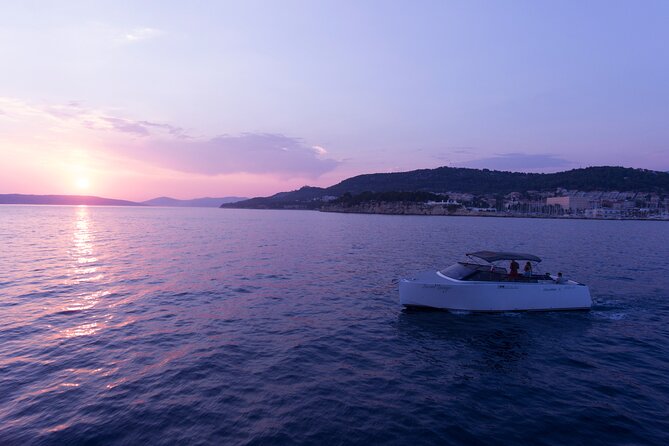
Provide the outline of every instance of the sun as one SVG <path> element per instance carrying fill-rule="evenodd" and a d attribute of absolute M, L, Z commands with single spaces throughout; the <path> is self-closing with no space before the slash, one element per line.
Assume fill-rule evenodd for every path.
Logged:
<path fill-rule="evenodd" d="M 75 180 L 75 184 L 78 189 L 84 190 L 89 188 L 90 184 L 90 182 L 88 178 L 82 177 L 80 177 Z"/>

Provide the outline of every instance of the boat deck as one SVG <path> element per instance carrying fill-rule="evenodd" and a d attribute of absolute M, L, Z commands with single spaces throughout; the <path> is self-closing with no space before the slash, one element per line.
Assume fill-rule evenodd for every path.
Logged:
<path fill-rule="evenodd" d="M 476 271 L 471 275 L 461 280 L 472 281 L 493 281 L 497 282 L 506 281 L 519 282 L 536 283 L 540 280 L 544 281 L 553 279 L 548 274 L 527 276 L 523 275 L 518 275 L 513 277 L 506 273 L 501 273 L 487 270 L 489 271 Z"/>
<path fill-rule="evenodd" d="M 479 281 L 502 282 L 514 282 L 537 283 L 540 281 L 554 280 L 548 273 L 544 274 L 535 274 L 528 276 L 521 274 L 512 277 L 505 268 L 495 266 L 495 267 L 473 263 L 466 263 L 462 262 L 452 266 L 440 272 L 444 275 L 451 278 L 464 281 Z"/>

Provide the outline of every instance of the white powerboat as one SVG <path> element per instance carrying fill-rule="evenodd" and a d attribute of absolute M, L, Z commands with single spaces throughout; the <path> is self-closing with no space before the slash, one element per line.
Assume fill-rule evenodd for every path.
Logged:
<path fill-rule="evenodd" d="M 514 311 L 587 310 L 591 308 L 592 302 L 588 286 L 562 277 L 561 272 L 556 276 L 545 274 L 535 274 L 530 270 L 524 274 L 517 274 L 518 263 L 510 273 L 496 263 L 503 261 L 524 261 L 535 264 L 541 262 L 541 258 L 530 254 L 505 252 L 481 251 L 467 254 L 471 261 L 457 263 L 441 271 L 430 271 L 418 274 L 413 279 L 401 279 L 399 284 L 400 304 L 409 307 L 426 307 L 453 310 L 489 312 Z M 485 263 L 478 263 L 474 260 L 481 260 Z"/>

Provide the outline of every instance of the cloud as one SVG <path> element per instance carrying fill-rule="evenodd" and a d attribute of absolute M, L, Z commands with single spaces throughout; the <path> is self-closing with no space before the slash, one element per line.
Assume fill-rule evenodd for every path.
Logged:
<path fill-rule="evenodd" d="M 171 135 L 182 138 L 192 138 L 192 136 L 186 134 L 185 130 L 183 128 L 163 123 L 158 123 L 147 121 L 137 121 L 136 124 L 147 127 L 150 127 L 155 129 L 159 129 L 165 131 Z"/>
<path fill-rule="evenodd" d="M 315 145 L 317 146 L 312 146 L 312 148 L 317 155 L 325 156 L 328 152 L 326 149 L 321 146 L 319 146 Z"/>
<path fill-rule="evenodd" d="M 235 135 L 225 134 L 208 138 L 194 137 L 181 127 L 170 124 L 126 118 L 115 113 L 88 108 L 76 102 L 71 102 L 64 105 L 37 105 L 0 97 L 0 118 L 23 122 L 42 136 L 48 136 L 49 131 L 57 133 L 57 141 L 62 145 L 67 145 L 68 137 L 73 141 L 92 140 L 90 150 L 102 151 L 108 155 L 118 156 L 177 171 L 211 176 L 215 175 L 241 173 L 268 174 L 283 178 L 316 178 L 338 166 L 342 162 L 327 157 L 328 151 L 320 145 L 312 145 L 300 138 L 276 133 L 244 133 Z M 29 132 L 24 132 L 24 140 L 30 137 Z"/>
<path fill-rule="evenodd" d="M 491 157 L 456 163 L 453 165 L 457 167 L 484 168 L 499 170 L 516 171 L 539 170 L 569 167 L 573 164 L 569 161 L 552 154 L 536 154 L 514 153 L 507 153 L 505 154 L 499 154 Z"/>
<path fill-rule="evenodd" d="M 473 147 L 468 147 L 464 146 L 466 147 L 455 147 L 449 148 L 447 149 L 453 152 L 453 153 L 462 154 L 471 154 L 476 149 Z"/>
<path fill-rule="evenodd" d="M 124 119 L 111 117 L 103 117 L 103 119 L 111 125 L 113 129 L 121 132 L 125 132 L 141 136 L 149 136 L 149 131 L 146 126 L 145 126 L 140 123 Z"/>
<path fill-rule="evenodd" d="M 177 137 L 189 137 L 183 128 L 164 123 L 158 123 L 145 120 L 133 120 L 115 116 L 98 110 L 88 109 L 75 101 L 71 101 L 64 105 L 49 105 L 41 108 L 37 107 L 32 107 L 33 114 L 45 113 L 51 117 L 64 122 L 68 122 L 76 125 L 78 124 L 91 130 L 109 130 L 131 134 L 137 136 L 149 136 L 161 132 Z"/>
<path fill-rule="evenodd" d="M 139 151 L 146 156 L 171 169 L 209 175 L 236 173 L 274 174 L 284 177 L 302 177 L 315 178 L 335 168 L 340 163 L 334 159 L 323 158 L 324 153 L 314 151 L 313 147 L 306 144 L 302 139 L 274 133 L 246 133 L 239 135 L 222 135 L 206 140 L 174 140 L 168 141 L 146 140 Z"/>
<path fill-rule="evenodd" d="M 127 43 L 135 43 L 141 41 L 157 38 L 165 33 L 161 30 L 149 27 L 140 27 L 132 30 L 126 33 L 123 37 L 123 41 Z"/>
<path fill-rule="evenodd" d="M 466 155 L 472 156 L 475 152 L 475 147 L 457 146 L 452 147 L 445 147 L 444 149 L 433 155 L 431 155 L 432 158 L 441 161 L 445 161 L 450 164 L 455 158 L 461 159 L 463 155 L 468 156 Z"/>
<path fill-rule="evenodd" d="M 158 132 L 165 132 L 170 135 L 181 138 L 190 138 L 181 127 L 174 126 L 169 124 L 152 122 L 144 120 L 138 121 L 127 119 L 108 116 L 104 116 L 100 118 L 111 125 L 112 130 L 131 134 L 139 136 L 149 136 Z"/>

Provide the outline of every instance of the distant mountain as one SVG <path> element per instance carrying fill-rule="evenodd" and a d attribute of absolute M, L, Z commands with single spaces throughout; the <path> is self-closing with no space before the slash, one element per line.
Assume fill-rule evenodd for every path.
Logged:
<path fill-rule="evenodd" d="M 305 186 L 298 190 L 289 192 L 281 192 L 269 197 L 257 197 L 233 203 L 221 204 L 221 208 L 265 209 L 284 209 L 293 207 L 302 209 L 306 208 L 308 209 L 321 207 L 322 201 L 322 197 L 327 196 L 326 189 L 317 187 Z"/>
<path fill-rule="evenodd" d="M 36 195 L 14 194 L 0 194 L 0 204 L 22 204 L 45 205 L 82 205 L 105 206 L 142 206 L 142 204 L 136 202 L 98 197 L 94 196 L 64 195 Z"/>
<path fill-rule="evenodd" d="M 176 199 L 168 197 L 160 197 L 141 202 L 142 204 L 152 206 L 186 207 L 218 207 L 223 204 L 236 202 L 248 199 L 243 197 L 228 197 L 214 198 L 208 197 L 185 200 Z"/>
<path fill-rule="evenodd" d="M 221 206 L 232 208 L 300 208 L 304 209 L 317 208 L 333 197 L 340 197 L 345 193 L 358 194 L 365 192 L 430 192 L 434 193 L 455 192 L 478 194 L 506 194 L 511 192 L 538 191 L 554 191 L 558 188 L 586 191 L 627 191 L 669 193 L 669 173 L 640 169 L 603 166 L 584 168 L 549 174 L 496 171 L 481 169 L 443 167 L 432 169 L 424 169 L 405 172 L 366 174 L 353 177 L 327 188 L 310 187 L 306 186 L 296 191 L 279 193 L 269 197 L 260 197 Z"/>

